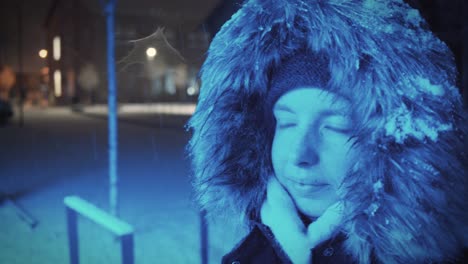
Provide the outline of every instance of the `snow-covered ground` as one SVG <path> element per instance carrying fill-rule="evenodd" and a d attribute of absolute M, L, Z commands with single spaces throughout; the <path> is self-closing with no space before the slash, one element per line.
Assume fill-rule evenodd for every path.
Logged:
<path fill-rule="evenodd" d="M 0 128 L 0 193 L 9 195 L 40 223 L 32 229 L 9 201 L 0 204 L 0 263 L 20 264 L 68 263 L 68 239 L 66 229 L 64 197 L 68 195 L 77 195 L 108 212 L 107 135 L 107 123 L 103 113 L 73 113 L 67 108 L 27 109 L 23 128 L 19 126 L 16 117 L 10 125 Z M 189 176 L 189 166 L 183 150 L 190 135 L 182 128 L 188 116 L 163 116 L 152 112 L 138 113 L 122 113 L 119 128 L 119 185 L 120 217 L 135 228 L 135 263 L 200 263 L 200 223 L 197 208 L 193 201 Z M 79 240 L 81 263 L 120 263 L 120 245 L 112 234 L 88 220 L 79 218 Z M 241 230 L 228 222 L 209 223 L 210 263 L 219 263 L 222 254 L 227 252 L 244 235 Z"/>

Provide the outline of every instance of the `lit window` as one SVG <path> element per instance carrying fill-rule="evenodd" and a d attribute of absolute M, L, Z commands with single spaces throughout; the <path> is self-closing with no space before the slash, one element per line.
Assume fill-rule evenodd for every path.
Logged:
<path fill-rule="evenodd" d="M 60 97 L 62 94 L 62 78 L 60 70 L 56 70 L 54 73 L 54 92 L 56 97 Z"/>
<path fill-rule="evenodd" d="M 55 36 L 53 40 L 53 56 L 56 61 L 60 60 L 61 56 L 61 41 L 59 36 Z"/>

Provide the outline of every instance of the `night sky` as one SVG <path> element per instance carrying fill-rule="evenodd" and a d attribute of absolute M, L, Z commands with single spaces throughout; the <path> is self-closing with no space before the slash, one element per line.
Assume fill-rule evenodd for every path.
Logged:
<path fill-rule="evenodd" d="M 46 47 L 46 32 L 44 26 L 48 11 L 55 0 L 26 0 L 8 1 L 4 0 L 0 2 L 0 63 L 12 66 L 16 72 L 18 68 L 18 44 L 19 38 L 18 29 L 20 9 L 20 2 L 22 2 L 23 42 L 23 57 L 24 71 L 30 73 L 39 71 L 42 66 L 45 66 L 45 61 L 38 56 L 39 50 Z M 182 0 L 173 0 L 169 1 L 165 0 L 117 0 L 117 15 L 130 16 L 151 16 L 155 18 L 155 31 L 159 25 L 158 22 L 164 21 L 167 25 L 175 22 L 197 24 L 204 20 L 219 3 L 219 0 L 204 0 L 200 1 Z M 99 0 L 76 0 L 92 13 L 100 13 Z M 73 1 L 67 0 L 60 0 L 67 2 L 69 4 Z"/>

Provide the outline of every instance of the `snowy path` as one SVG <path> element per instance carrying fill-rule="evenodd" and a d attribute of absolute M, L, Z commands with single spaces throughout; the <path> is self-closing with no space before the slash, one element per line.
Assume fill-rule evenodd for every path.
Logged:
<path fill-rule="evenodd" d="M 0 192 L 10 194 L 40 222 L 33 230 L 19 218 L 11 205 L 7 203 L 0 204 L 0 263 L 40 264 L 45 263 L 68 263 L 68 253 L 63 198 L 68 195 L 78 195 L 103 209 L 108 210 L 107 173 L 107 126 L 104 116 L 89 116 L 72 113 L 65 108 L 59 111 L 31 109 L 25 113 L 25 126 L 21 128 L 15 123 L 0 128 Z M 199 263 L 199 224 L 198 213 L 192 201 L 188 172 L 188 163 L 184 156 L 184 147 L 189 137 L 182 127 L 186 118 L 157 116 L 153 114 L 133 114 L 122 117 L 119 128 L 120 215 L 122 219 L 135 227 L 135 259 L 137 264 L 154 263 Z M 86 220 L 80 219 L 79 224 L 81 263 L 120 263 L 120 246 L 109 233 Z M 221 255 L 231 248 L 239 236 L 234 237 L 235 231 L 232 227 L 218 224 L 210 226 L 210 263 L 219 263 Z"/>

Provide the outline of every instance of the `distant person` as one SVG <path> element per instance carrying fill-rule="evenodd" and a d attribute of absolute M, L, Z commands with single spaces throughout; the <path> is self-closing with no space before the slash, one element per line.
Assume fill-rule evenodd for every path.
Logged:
<path fill-rule="evenodd" d="M 14 85 L 16 81 L 16 76 L 13 70 L 9 66 L 5 65 L 0 65 L 0 125 L 5 124 L 13 115 L 13 110 L 10 99 L 11 90 Z"/>
<path fill-rule="evenodd" d="M 247 225 L 250 231 L 231 252 L 223 257 L 224 263 L 468 263 L 465 249 L 468 244 L 468 191 L 466 139 L 467 121 L 460 94 L 455 84 L 456 74 L 452 55 L 447 46 L 432 34 L 418 12 L 400 0 L 250 0 L 223 26 L 212 42 L 201 72 L 202 85 L 196 110 L 189 123 L 193 135 L 188 147 L 192 163 L 195 189 L 202 207 L 214 216 L 224 215 Z"/>
<path fill-rule="evenodd" d="M 98 71 L 95 65 L 91 63 L 86 63 L 80 70 L 78 77 L 78 81 L 79 87 L 83 90 L 85 94 L 87 94 L 85 101 L 90 104 L 94 104 L 96 100 L 95 96 L 96 92 L 97 89 L 100 83 L 100 80 Z"/>
<path fill-rule="evenodd" d="M 49 104 L 49 90 L 50 92 L 49 83 L 49 68 L 44 66 L 41 70 L 40 75 L 39 86 L 40 96 L 40 100 L 39 104 L 43 107 L 47 107 Z"/>

